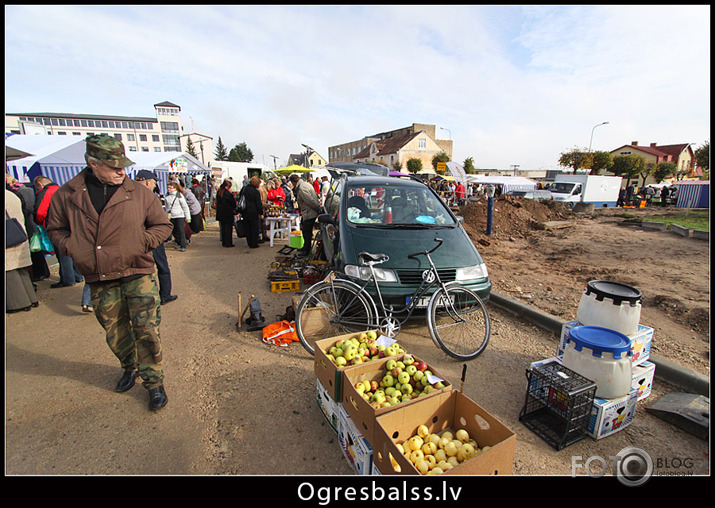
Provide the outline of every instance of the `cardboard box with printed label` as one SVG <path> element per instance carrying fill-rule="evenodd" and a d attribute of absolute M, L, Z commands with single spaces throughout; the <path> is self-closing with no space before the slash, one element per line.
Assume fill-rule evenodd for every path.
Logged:
<path fill-rule="evenodd" d="M 512 475 L 516 438 L 516 434 L 468 397 L 457 390 L 450 390 L 428 398 L 419 399 L 416 403 L 377 416 L 377 429 L 373 451 L 373 461 L 382 475 L 407 474 L 420 474 L 411 461 L 401 453 L 396 445 L 403 442 L 416 434 L 419 425 L 426 425 L 430 433 L 438 434 L 448 429 L 454 433 L 459 429 L 465 429 L 480 447 L 489 446 L 488 449 L 463 462 L 443 473 L 449 475 Z"/>
<path fill-rule="evenodd" d="M 633 367 L 633 381 L 632 388 L 638 392 L 637 399 L 639 401 L 648 397 L 651 393 L 653 381 L 654 380 L 655 364 L 649 361 L 645 361 Z"/>
<path fill-rule="evenodd" d="M 338 427 L 338 405 L 330 395 L 326 389 L 321 383 L 319 379 L 317 381 L 316 400 L 319 408 L 332 429 L 337 433 Z"/>
<path fill-rule="evenodd" d="M 341 450 L 345 458 L 358 475 L 369 475 L 373 474 L 373 450 L 366 438 L 361 434 L 345 410 L 344 405 L 338 404 L 338 433 Z"/>
<path fill-rule="evenodd" d="M 595 398 L 587 430 L 588 435 L 596 439 L 600 439 L 616 433 L 631 424 L 635 416 L 638 394 L 638 390 L 631 390 L 629 394 L 615 399 L 607 399 Z"/>
<path fill-rule="evenodd" d="M 427 393 L 415 398 L 386 407 L 375 407 L 359 393 L 355 386 L 360 381 L 375 381 L 379 383 L 387 372 L 386 366 L 389 360 L 401 361 L 406 354 L 401 354 L 356 366 L 344 371 L 343 398 L 342 402 L 359 431 L 372 443 L 374 438 L 376 417 L 397 408 L 412 405 L 424 399 L 436 396 L 445 391 L 452 391 L 453 385 L 428 364 L 427 369 L 431 372 L 430 379 L 441 380 L 442 387 L 433 388 Z M 413 357 L 416 362 L 421 362 L 419 358 Z"/>

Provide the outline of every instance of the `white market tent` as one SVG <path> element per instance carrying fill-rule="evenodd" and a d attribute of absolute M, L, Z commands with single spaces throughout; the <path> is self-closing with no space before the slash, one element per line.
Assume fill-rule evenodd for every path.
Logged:
<path fill-rule="evenodd" d="M 535 181 L 524 177 L 512 176 L 502 176 L 496 175 L 492 176 L 478 175 L 467 175 L 467 179 L 471 184 L 494 185 L 502 185 L 502 194 L 509 193 L 515 191 L 526 191 L 536 189 L 537 185 Z"/>
<path fill-rule="evenodd" d="M 11 135 L 6 138 L 6 148 L 12 148 L 32 155 L 6 162 L 8 173 L 23 182 L 31 182 L 39 175 L 46 176 L 59 185 L 64 184 L 83 170 L 87 166 L 84 157 L 86 145 L 84 136 L 26 135 Z M 133 179 L 137 171 L 144 169 L 154 171 L 157 176 L 157 182 L 161 192 L 166 194 L 166 184 L 171 176 L 190 175 L 198 174 L 208 177 L 211 172 L 209 168 L 185 152 L 126 152 L 126 156 L 136 164 L 127 168 L 127 174 Z"/>
<path fill-rule="evenodd" d="M 21 182 L 32 182 L 36 176 L 44 175 L 60 185 L 70 179 L 84 168 L 85 138 L 81 136 L 30 135 L 13 135 L 6 137 L 6 150 L 11 148 L 31 155 L 6 162 L 7 172 Z"/>
<path fill-rule="evenodd" d="M 211 169 L 200 162 L 186 152 L 132 152 L 127 154 L 127 157 L 135 163 L 127 168 L 127 174 L 133 179 L 139 170 L 146 170 L 153 171 L 157 176 L 157 183 L 160 191 L 163 195 L 167 193 L 167 183 L 172 176 L 201 175 L 205 178 L 210 178 L 211 174 Z"/>

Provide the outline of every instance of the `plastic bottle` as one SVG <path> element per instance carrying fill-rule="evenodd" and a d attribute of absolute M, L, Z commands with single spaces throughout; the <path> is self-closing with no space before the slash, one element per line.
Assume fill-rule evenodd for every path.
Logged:
<path fill-rule="evenodd" d="M 391 207 L 387 206 L 385 210 L 385 223 L 390 224 L 392 223 L 392 212 Z"/>

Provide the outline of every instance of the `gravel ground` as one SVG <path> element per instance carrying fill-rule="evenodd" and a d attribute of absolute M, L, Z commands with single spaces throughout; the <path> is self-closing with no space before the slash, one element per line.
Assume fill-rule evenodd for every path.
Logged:
<path fill-rule="evenodd" d="M 81 287 L 50 289 L 58 274 L 38 283 L 39 309 L 6 316 L 6 475 L 320 475 L 344 476 L 353 474 L 338 445 L 337 436 L 324 419 L 315 402 L 316 384 L 311 358 L 297 342 L 285 347 L 263 344 L 260 332 L 236 331 L 239 292 L 245 303 L 251 294 L 258 296 L 267 322 L 272 322 L 291 302 L 292 293 L 271 293 L 266 275 L 283 241 L 249 250 L 241 238 L 234 249 L 220 248 L 217 224 L 210 224 L 208 230 L 195 236 L 184 254 L 168 247 L 177 301 L 162 307 L 162 330 L 169 404 L 157 413 L 149 412 L 146 392 L 138 385 L 122 395 L 112 391 L 121 373 L 94 316 L 80 312 Z M 638 446 L 654 457 L 693 458 L 688 474 L 709 475 L 709 443 L 683 431 L 645 411 L 645 405 L 672 390 L 666 385 L 655 383 L 651 397 L 639 404 L 635 421 L 619 433 L 598 441 L 588 438 L 558 453 L 517 421 L 526 390 L 525 370 L 530 362 L 554 355 L 558 337 L 492 307 L 493 331 L 490 345 L 482 356 L 469 363 L 463 392 L 518 434 L 513 471 L 514 475 L 572 475 L 572 455 L 611 457 L 626 446 Z M 463 365 L 444 356 L 432 343 L 424 326 L 418 322 L 406 328 L 398 339 L 407 350 L 427 360 L 457 385 Z"/>

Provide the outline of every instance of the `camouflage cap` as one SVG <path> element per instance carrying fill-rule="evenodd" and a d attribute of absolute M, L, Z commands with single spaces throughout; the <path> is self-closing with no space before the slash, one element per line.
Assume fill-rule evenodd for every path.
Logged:
<path fill-rule="evenodd" d="M 86 153 L 90 156 L 102 161 L 106 165 L 115 168 L 123 168 L 135 164 L 126 157 L 123 143 L 119 140 L 111 136 L 100 134 L 98 135 L 92 135 L 86 138 Z"/>

